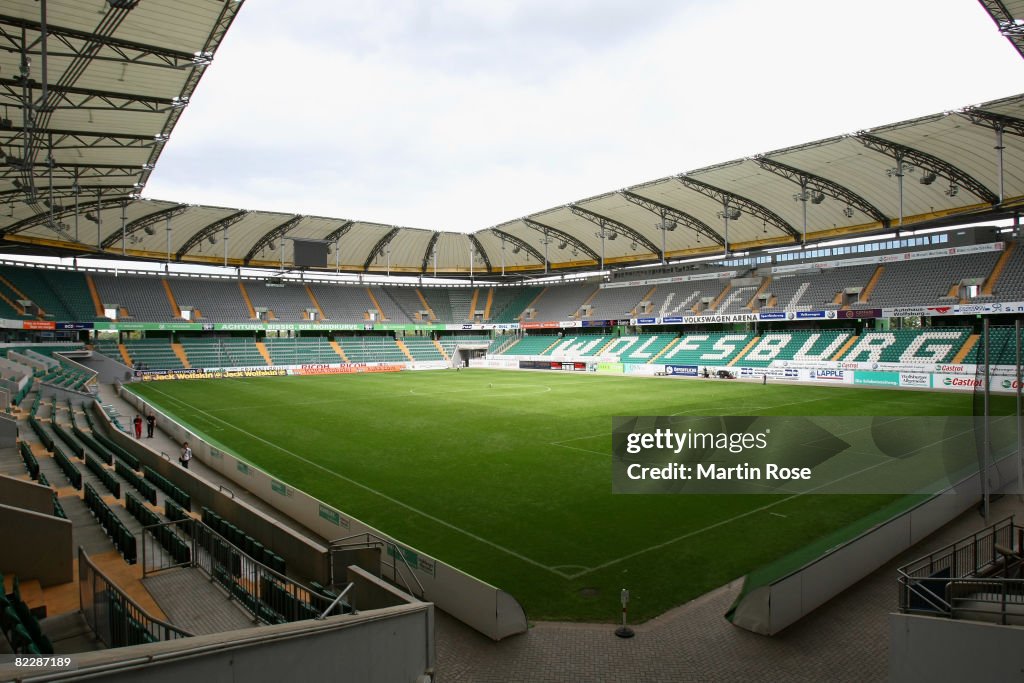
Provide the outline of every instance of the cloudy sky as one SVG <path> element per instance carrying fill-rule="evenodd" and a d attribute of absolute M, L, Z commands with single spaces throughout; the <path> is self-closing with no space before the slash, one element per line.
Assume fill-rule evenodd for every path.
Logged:
<path fill-rule="evenodd" d="M 527 214 L 644 181 L 771 150 L 1018 93 L 1024 80 L 1024 64 L 976 0 L 568 0 L 295 0 L 276 2 L 250 0 L 242 9 L 164 151 L 145 193 L 148 198 L 356 219 L 420 228 L 465 231 L 482 229 Z"/>

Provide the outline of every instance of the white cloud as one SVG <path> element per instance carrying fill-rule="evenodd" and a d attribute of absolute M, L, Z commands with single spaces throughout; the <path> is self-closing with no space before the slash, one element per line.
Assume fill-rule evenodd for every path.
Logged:
<path fill-rule="evenodd" d="M 361 219 L 416 227 L 473 230 L 626 185 L 778 148 L 1011 94 L 1005 84 L 1019 78 L 1024 65 L 979 5 L 961 0 L 863 1 L 854 5 L 807 0 L 700 2 L 469 2 L 302 2 L 245 5 L 172 137 L 148 187 L 147 196 L 193 202 Z"/>

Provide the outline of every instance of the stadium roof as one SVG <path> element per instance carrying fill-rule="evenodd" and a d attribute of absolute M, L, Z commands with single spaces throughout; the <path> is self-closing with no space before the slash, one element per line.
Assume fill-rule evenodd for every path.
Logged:
<path fill-rule="evenodd" d="M 1011 42 L 1020 54 L 1024 58 L 1024 0 L 978 0 L 992 17 L 1001 33 Z"/>
<path fill-rule="evenodd" d="M 979 217 L 1018 208 L 1024 199 L 1024 94 L 736 160 L 585 198 L 466 235 L 364 222 L 355 217 L 320 217 L 206 206 L 139 198 L 150 171 L 242 2 L 215 0 L 48 0 L 9 0 L 0 12 L 0 35 L 9 51 L 0 53 L 0 140 L 5 162 L 0 168 L 0 232 L 6 249 L 220 264 L 291 268 L 290 238 L 317 239 L 335 246 L 328 269 L 395 274 L 533 274 L 550 269 L 594 268 L 720 254 L 767 246 L 782 246 L 922 224 L 954 216 Z M 997 3 L 1013 17 L 1024 2 Z"/>

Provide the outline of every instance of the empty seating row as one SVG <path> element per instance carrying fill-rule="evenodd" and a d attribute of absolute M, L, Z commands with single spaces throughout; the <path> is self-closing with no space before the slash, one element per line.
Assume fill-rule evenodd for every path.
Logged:
<path fill-rule="evenodd" d="M 168 525 L 164 524 L 158 515 L 129 493 L 125 494 L 125 506 L 128 512 L 140 522 L 154 537 L 173 560 L 175 564 L 188 564 L 191 560 L 191 546 L 187 543 Z"/>
<path fill-rule="evenodd" d="M 144 466 L 143 470 L 146 480 L 152 483 L 164 492 L 170 498 L 187 510 L 191 510 L 191 499 L 190 495 L 148 466 Z"/>
<path fill-rule="evenodd" d="M 137 559 L 137 547 L 136 538 L 123 523 L 90 484 L 86 483 L 84 487 L 85 491 L 84 499 L 87 507 L 93 514 L 109 536 L 128 564 L 134 564 Z"/>
<path fill-rule="evenodd" d="M 286 567 L 284 559 L 207 507 L 202 507 L 202 522 L 225 538 L 229 542 L 255 560 L 282 574 L 286 574 Z"/>
<path fill-rule="evenodd" d="M 103 467 L 100 461 L 88 454 L 84 454 L 86 466 L 100 481 L 115 498 L 120 498 L 121 493 L 120 484 L 110 471 Z"/>
<path fill-rule="evenodd" d="M 134 471 L 122 462 L 118 461 L 115 465 L 115 471 L 120 476 L 134 488 L 148 501 L 153 504 L 156 504 L 157 498 L 156 489 L 152 484 L 141 477 Z"/>
<path fill-rule="evenodd" d="M 27 443 L 23 441 L 19 441 L 18 444 L 20 453 L 32 480 L 37 480 L 40 476 L 40 471 L 38 462 Z"/>
<path fill-rule="evenodd" d="M 19 579 L 15 575 L 11 593 L 0 592 L 0 629 L 15 654 L 30 655 L 49 655 L 54 653 L 51 641 L 42 631 L 38 620 L 22 598 Z M 0 585 L 3 585 L 3 575 L 0 573 Z"/>

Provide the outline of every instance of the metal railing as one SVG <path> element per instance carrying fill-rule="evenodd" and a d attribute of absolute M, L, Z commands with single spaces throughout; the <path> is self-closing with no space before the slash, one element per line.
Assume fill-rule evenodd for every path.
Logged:
<path fill-rule="evenodd" d="M 386 577 L 393 583 L 419 599 L 423 599 L 425 591 L 413 568 L 408 562 L 402 548 L 395 543 L 369 532 L 365 532 L 333 540 L 329 545 L 329 550 L 332 556 L 336 552 L 369 548 L 377 548 L 385 550 L 381 555 L 381 564 L 383 568 L 390 569 L 391 577 Z M 333 558 L 330 564 L 333 579 L 334 562 Z M 388 558 L 397 558 L 402 562 L 394 561 L 388 561 Z M 400 569 L 404 566 L 406 572 Z M 412 580 L 406 577 L 406 573 Z"/>
<path fill-rule="evenodd" d="M 1005 624 L 1015 617 L 1017 623 L 1024 623 L 1024 579 L 1020 578 L 1024 562 L 1024 528 L 1015 525 L 1011 515 L 984 529 L 914 561 L 898 569 L 899 607 L 901 612 L 934 616 L 991 620 L 993 616 Z"/>
<path fill-rule="evenodd" d="M 272 624 L 291 622 L 319 617 L 341 601 L 337 594 L 317 591 L 274 570 L 253 558 L 200 520 L 189 518 L 147 527 L 143 537 L 143 576 L 182 566 L 193 566 L 226 590 L 230 598 L 251 614 L 254 620 Z M 191 545 L 190 560 L 185 563 L 178 562 L 159 543 L 161 526 L 172 528 Z M 356 611 L 350 599 L 342 604 L 343 613 Z"/>
<path fill-rule="evenodd" d="M 78 587 L 83 617 L 91 629 L 104 644 L 111 648 L 190 637 L 192 634 L 151 616 L 137 603 L 121 590 L 93 563 L 81 546 L 78 551 L 79 567 Z"/>

